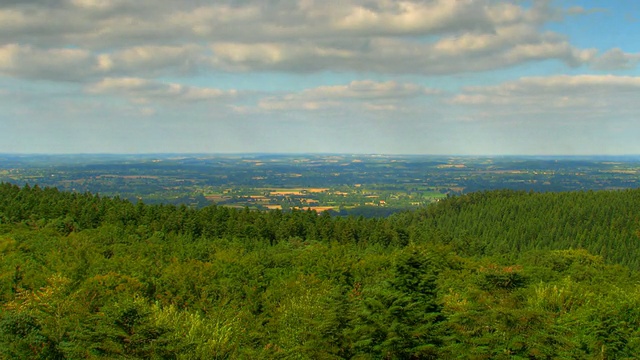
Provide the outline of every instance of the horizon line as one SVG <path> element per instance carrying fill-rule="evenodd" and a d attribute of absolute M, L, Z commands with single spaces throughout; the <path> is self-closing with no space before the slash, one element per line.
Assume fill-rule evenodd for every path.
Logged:
<path fill-rule="evenodd" d="M 415 157 L 417 156 L 432 157 L 640 157 L 640 153 L 632 153 L 610 154 L 603 153 L 583 154 L 510 154 L 506 153 L 484 154 L 444 153 L 370 153 L 348 152 L 150 152 L 130 153 L 108 152 L 80 152 L 58 153 L 34 152 L 0 152 L 0 156 L 107 156 L 183 156 L 187 155 L 192 156 L 201 155 L 212 156 L 249 156 L 264 155 L 287 156 L 312 156 L 316 155 L 323 156 L 407 156 Z"/>

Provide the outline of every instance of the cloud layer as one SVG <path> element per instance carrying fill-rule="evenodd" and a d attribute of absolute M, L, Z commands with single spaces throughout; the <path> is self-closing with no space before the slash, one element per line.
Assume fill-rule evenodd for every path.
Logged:
<path fill-rule="evenodd" d="M 511 118 L 521 118 L 524 114 L 528 117 L 539 117 L 541 122 L 546 118 L 555 121 L 561 120 L 577 121 L 588 118 L 598 117 L 604 120 L 612 120 L 618 118 L 627 118 L 631 113 L 635 116 L 640 115 L 640 107 L 636 106 L 634 100 L 640 92 L 640 77 L 604 75 L 559 75 L 555 76 L 523 78 L 493 86 L 470 87 L 466 88 L 459 94 L 449 99 L 450 104 L 479 108 L 485 111 L 492 109 L 491 113 L 493 117 L 499 114 L 506 115 Z M 576 112 L 582 114 L 580 119 L 573 116 Z"/>
<path fill-rule="evenodd" d="M 606 17 L 611 9 L 588 9 L 578 0 L 569 3 L 550 0 L 220 0 L 216 1 L 124 0 L 12 0 L 0 2 L 0 107 L 0 124 L 20 134 L 34 134 L 34 128 L 50 129 L 57 123 L 69 134 L 78 125 L 90 133 L 92 122 L 114 141 L 126 131 L 109 130 L 103 119 L 112 119 L 119 130 L 138 125 L 137 131 L 198 138 L 206 133 L 225 133 L 217 140 L 222 148 L 244 142 L 269 150 L 272 143 L 285 148 L 289 137 L 309 130 L 330 142 L 360 144 L 343 150 L 409 152 L 457 152 L 445 148 L 478 146 L 489 151 L 502 152 L 494 135 L 512 128 L 511 138 L 529 140 L 523 129 L 542 135 L 544 129 L 566 135 L 583 123 L 604 134 L 613 129 L 630 129 L 632 119 L 640 114 L 633 98 L 640 90 L 637 71 L 640 55 L 625 44 L 608 48 L 562 32 L 563 24 L 591 17 Z M 1 151 L 20 147 L 11 135 L 0 137 L 7 145 Z M 385 144 L 354 141 L 365 136 L 385 139 Z M 34 123 L 28 132 L 18 121 Z M 327 142 L 317 141 L 319 152 Z M 133 121 L 143 117 L 154 123 Z M 193 142 L 180 140 L 189 149 Z M 563 130 L 557 124 L 569 124 Z"/>
<path fill-rule="evenodd" d="M 160 73 L 181 74 L 199 71 L 260 71 L 305 72 L 334 71 L 376 72 L 394 74 L 447 74 L 492 70 L 534 61 L 554 59 L 573 67 L 591 63 L 600 68 L 628 68 L 635 65 L 637 57 L 616 49 L 597 57 L 596 50 L 573 47 L 562 35 L 543 29 L 545 24 L 562 19 L 565 14 L 545 1 L 535 1 L 528 7 L 490 0 L 373 1 L 347 0 L 338 2 L 309 0 L 223 1 L 207 4 L 196 1 L 141 0 L 134 2 L 115 0 L 52 0 L 46 1 L 3 2 L 0 6 L 0 71 L 8 76 L 76 81 L 98 77 L 151 75 Z"/>

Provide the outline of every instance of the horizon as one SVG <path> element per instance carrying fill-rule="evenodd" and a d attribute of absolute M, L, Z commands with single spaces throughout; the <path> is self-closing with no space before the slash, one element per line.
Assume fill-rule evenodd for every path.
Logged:
<path fill-rule="evenodd" d="M 0 8 L 0 57 L 0 153 L 37 154 L 178 154 L 310 153 L 472 156 L 587 156 L 640 154 L 640 106 L 636 102 L 640 89 L 640 45 L 635 34 L 640 32 L 640 3 L 629 0 L 598 1 L 594 0 L 402 0 L 331 0 L 217 1 L 213 2 L 140 0 L 133 3 L 120 0 L 57 0 L 45 2 L 4 2 Z"/>
<path fill-rule="evenodd" d="M 636 157 L 640 158 L 640 153 L 636 154 L 449 154 L 387 153 L 337 153 L 325 152 L 327 153 L 293 152 L 288 153 L 280 152 L 248 152 L 226 153 L 222 152 L 216 153 L 178 152 L 156 153 L 6 153 L 0 152 L 0 156 L 33 157 L 99 157 L 103 156 L 116 157 L 141 157 L 158 156 L 162 157 L 177 156 L 202 156 L 223 157 L 227 156 L 232 157 L 245 156 L 249 157 L 264 156 L 284 157 L 289 156 L 348 156 L 355 157 L 359 156 L 364 157 L 449 157 L 472 158 L 632 158 Z"/>

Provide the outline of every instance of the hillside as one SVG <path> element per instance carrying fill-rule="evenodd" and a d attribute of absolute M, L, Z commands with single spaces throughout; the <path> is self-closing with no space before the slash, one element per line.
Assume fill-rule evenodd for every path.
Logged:
<path fill-rule="evenodd" d="M 472 359 L 633 358 L 640 350 L 640 292 L 637 260 L 640 224 L 640 190 L 554 193 L 493 191 L 450 197 L 428 207 L 383 218 L 343 218 L 307 211 L 252 211 L 213 206 L 193 210 L 185 206 L 133 204 L 127 200 L 0 183 L 0 357 L 54 359 L 141 358 L 194 359 L 235 358 L 338 359 Z"/>
<path fill-rule="evenodd" d="M 507 190 L 483 192 L 448 198 L 437 205 L 405 215 L 415 229 L 416 236 L 423 234 L 433 235 L 434 231 L 453 241 L 461 249 L 465 249 L 471 255 L 493 255 L 504 254 L 517 258 L 519 253 L 530 250 L 585 249 L 594 254 L 600 255 L 612 263 L 624 264 L 637 270 L 640 266 L 640 189 L 633 190 L 544 193 L 511 191 Z"/>

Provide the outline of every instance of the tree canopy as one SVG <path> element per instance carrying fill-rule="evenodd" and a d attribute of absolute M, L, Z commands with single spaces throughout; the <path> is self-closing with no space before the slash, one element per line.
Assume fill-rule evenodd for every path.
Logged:
<path fill-rule="evenodd" d="M 237 359 L 257 358 L 308 359 L 556 359 L 630 359 L 640 352 L 640 293 L 637 258 L 640 233 L 640 190 L 555 193 L 491 191 L 446 198 L 432 206 L 383 218 L 338 217 L 307 211 L 254 211 L 212 205 L 201 209 L 169 205 L 149 205 L 95 195 L 63 192 L 50 188 L 0 184 L 0 358 L 32 359 L 127 358 L 156 359 Z"/>

